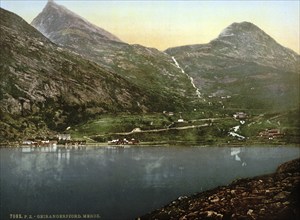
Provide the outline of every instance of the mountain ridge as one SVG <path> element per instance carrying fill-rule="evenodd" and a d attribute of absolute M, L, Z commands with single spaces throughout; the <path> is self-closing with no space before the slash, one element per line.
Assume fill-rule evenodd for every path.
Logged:
<path fill-rule="evenodd" d="M 78 24 L 83 27 L 88 28 L 90 32 L 96 35 L 95 40 L 99 39 L 118 42 L 122 42 L 119 38 L 107 31 L 91 23 L 85 19 L 71 11 L 65 7 L 61 5 L 59 5 L 53 1 L 48 1 L 42 12 L 35 18 L 34 18 L 32 22 L 31 21 L 32 26 L 37 26 L 41 27 L 45 24 L 41 24 L 37 21 L 41 20 L 38 18 L 44 14 L 53 13 L 55 10 L 56 14 L 51 16 L 57 16 L 57 19 L 64 19 L 64 23 L 67 27 L 68 28 L 72 30 L 73 24 L 74 23 Z M 39 29 L 40 32 L 44 34 L 47 38 L 55 38 L 58 36 L 51 36 L 51 32 L 50 34 L 48 30 Z M 76 17 L 76 22 L 69 22 L 71 21 L 67 18 L 71 18 Z M 64 26 L 60 27 L 58 27 L 62 29 Z"/>
<path fill-rule="evenodd" d="M 273 108 L 278 109 L 294 107 L 299 103 L 299 84 L 300 56 L 293 51 L 278 44 L 275 40 L 254 24 L 246 22 L 234 23 L 230 25 L 221 32 L 218 37 L 206 44 L 189 45 L 167 49 L 165 52 L 176 58 L 179 64 L 183 67 L 184 71 L 194 78 L 195 84 L 207 97 L 224 96 L 232 97 L 230 106 L 244 108 Z"/>
<path fill-rule="evenodd" d="M 178 49 L 185 49 L 204 54 L 213 51 L 216 55 L 220 55 L 230 57 L 242 59 L 246 61 L 255 62 L 262 65 L 271 65 L 269 66 L 295 71 L 299 70 L 299 63 L 298 66 L 294 62 L 299 62 L 300 56 L 294 51 L 279 44 L 270 36 L 261 29 L 252 23 L 248 22 L 243 22 L 239 23 L 235 22 L 224 29 L 217 37 L 206 44 L 195 44 L 169 48 L 165 51 L 174 55 Z"/>
<path fill-rule="evenodd" d="M 86 59 L 90 60 L 97 63 L 107 69 L 126 78 L 130 82 L 144 90 L 147 93 L 153 94 L 159 100 L 161 98 L 177 105 L 183 105 L 177 102 L 180 99 L 184 99 L 186 104 L 188 99 L 192 100 L 197 96 L 196 90 L 191 83 L 189 78 L 179 70 L 170 56 L 154 48 L 150 48 L 139 45 L 132 45 L 122 42 L 110 41 L 104 40 L 100 38 L 95 40 L 91 36 L 94 34 L 89 32 L 90 27 L 78 25 L 76 22 L 78 15 L 72 12 L 71 16 L 67 13 L 62 13 L 60 17 L 54 16 L 59 11 L 65 12 L 62 6 L 58 5 L 53 8 L 46 5 L 45 9 L 36 17 L 32 23 L 34 27 L 41 31 L 46 31 L 50 40 L 55 43 L 69 50 L 81 55 Z M 64 22 L 66 20 L 72 24 L 72 32 Z"/>

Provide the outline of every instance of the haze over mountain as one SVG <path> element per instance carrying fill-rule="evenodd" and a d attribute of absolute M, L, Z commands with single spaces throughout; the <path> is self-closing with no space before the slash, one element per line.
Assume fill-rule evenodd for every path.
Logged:
<path fill-rule="evenodd" d="M 52 1 L 49 1 L 42 12 L 33 20 L 31 24 L 40 31 L 53 42 L 79 54 L 88 59 L 97 63 L 111 71 L 123 76 L 131 82 L 141 88 L 147 93 L 157 97 L 155 101 L 164 100 L 174 105 L 181 104 L 176 100 L 184 98 L 186 103 L 197 97 L 196 91 L 187 75 L 182 73 L 180 69 L 175 64 L 170 56 L 153 48 L 147 48 L 140 45 L 131 45 L 118 41 L 116 37 L 86 21 L 74 13 L 64 7 L 57 4 Z M 105 37 L 103 33 L 107 36 L 111 37 Z"/>
<path fill-rule="evenodd" d="M 275 109 L 285 109 L 298 106 L 299 100 L 299 55 L 293 51 L 280 45 L 262 30 L 253 24 L 248 22 L 234 23 L 222 31 L 218 37 L 207 44 L 191 45 L 172 48 L 165 51 L 176 58 L 178 62 L 188 74 L 194 78 L 195 83 L 201 92 L 209 96 L 231 96 L 231 105 L 235 107 Z"/>

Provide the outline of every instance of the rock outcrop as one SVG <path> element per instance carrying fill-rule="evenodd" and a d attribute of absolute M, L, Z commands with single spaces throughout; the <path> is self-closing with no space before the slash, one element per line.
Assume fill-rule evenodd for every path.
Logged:
<path fill-rule="evenodd" d="M 275 173 L 267 175 L 237 180 L 227 186 L 223 186 L 188 197 L 180 197 L 166 206 L 137 219 L 144 220 L 156 219 L 159 220 L 164 219 L 185 220 L 208 219 L 250 219 L 259 219 L 263 220 L 268 219 L 280 220 L 291 219 L 299 219 L 300 215 L 300 158 L 286 163 L 278 167 Z"/>

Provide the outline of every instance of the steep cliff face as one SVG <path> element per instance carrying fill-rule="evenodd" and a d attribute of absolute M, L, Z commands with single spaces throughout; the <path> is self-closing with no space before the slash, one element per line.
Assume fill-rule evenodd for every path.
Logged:
<path fill-rule="evenodd" d="M 14 14 L 3 9 L 0 9 L 0 29 L 1 33 L 0 38 L 1 53 L 0 60 L 0 112 L 0 139 L 6 139 L 15 138 L 19 135 L 29 135 L 36 132 L 47 132 L 51 130 L 63 130 L 68 126 L 79 123 L 102 113 L 109 112 L 122 112 L 126 111 L 135 112 L 139 112 L 148 111 L 152 104 L 151 97 L 147 96 L 143 91 L 120 76 L 104 69 L 98 65 L 66 50 L 61 48 L 54 44 L 46 38 L 34 28 L 28 24 L 21 18 Z"/>
<path fill-rule="evenodd" d="M 262 30 L 253 24 L 248 22 L 234 23 L 222 31 L 218 37 L 207 44 L 185 46 L 167 49 L 166 52 L 177 59 L 178 63 L 184 68 L 185 72 L 194 78 L 196 86 L 204 93 L 208 96 L 232 96 L 232 107 L 260 108 L 267 109 L 274 109 L 288 108 L 297 106 L 299 99 L 299 64 L 300 60 L 299 55 L 291 50 L 280 45 Z"/>
<path fill-rule="evenodd" d="M 107 69 L 124 77 L 148 93 L 156 97 L 156 102 L 167 100 L 175 106 L 180 106 L 185 105 L 190 101 L 197 98 L 196 90 L 191 83 L 189 78 L 179 70 L 170 56 L 153 48 L 147 48 L 140 45 L 131 45 L 121 42 L 115 37 L 111 37 L 112 35 L 100 28 L 86 21 L 79 16 L 64 7 L 57 4 L 51 1 L 47 4 L 42 12 L 33 20 L 32 25 L 35 27 L 53 42 L 99 64 Z M 103 32 L 107 33 L 104 36 Z M 184 101 L 181 100 L 183 97 Z"/>

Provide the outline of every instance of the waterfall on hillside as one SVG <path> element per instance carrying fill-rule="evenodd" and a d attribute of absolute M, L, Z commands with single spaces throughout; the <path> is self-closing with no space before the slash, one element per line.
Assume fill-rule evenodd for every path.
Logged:
<path fill-rule="evenodd" d="M 183 67 L 182 69 L 173 55 L 172 58 L 174 62 L 178 69 L 180 69 L 182 73 L 186 75 L 190 80 L 192 85 L 196 90 L 196 95 L 197 93 L 198 98 L 201 98 L 201 94 L 199 90 L 194 83 L 194 79 L 186 73 L 185 72 L 183 69 Z"/>

